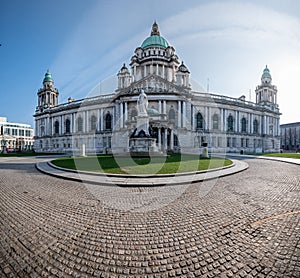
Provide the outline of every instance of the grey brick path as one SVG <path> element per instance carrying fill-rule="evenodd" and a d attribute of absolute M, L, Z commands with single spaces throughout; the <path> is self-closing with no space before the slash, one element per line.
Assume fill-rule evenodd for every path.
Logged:
<path fill-rule="evenodd" d="M 198 277 L 299 277 L 300 269 L 300 244 L 299 240 L 300 228 L 300 175 L 299 166 L 280 162 L 255 159 L 246 160 L 250 167 L 246 171 L 216 180 L 212 190 L 203 197 L 202 189 L 209 181 L 183 186 L 122 188 L 108 185 L 96 186 L 60 179 L 42 174 L 34 168 L 35 159 L 0 159 L 0 277 Z"/>

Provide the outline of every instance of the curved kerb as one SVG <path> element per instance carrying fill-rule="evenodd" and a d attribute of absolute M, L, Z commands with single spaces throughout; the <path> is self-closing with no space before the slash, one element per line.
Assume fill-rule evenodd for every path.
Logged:
<path fill-rule="evenodd" d="M 148 175 L 132 175 L 112 174 L 96 173 L 84 171 L 78 171 L 59 167 L 54 165 L 49 161 L 36 163 L 36 168 L 43 173 L 56 177 L 69 180 L 94 184 L 103 185 L 114 185 L 128 187 L 156 186 L 175 185 L 200 182 L 206 180 L 210 180 L 234 174 L 245 170 L 249 167 L 246 162 L 238 160 L 232 160 L 233 164 L 228 166 L 202 171 L 181 173 Z"/>

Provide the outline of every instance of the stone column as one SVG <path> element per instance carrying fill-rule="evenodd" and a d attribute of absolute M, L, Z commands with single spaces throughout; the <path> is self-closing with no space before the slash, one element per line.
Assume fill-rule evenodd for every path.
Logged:
<path fill-rule="evenodd" d="M 120 124 L 120 128 L 123 128 L 123 104 L 121 101 L 119 107 L 120 113 L 119 117 L 120 116 L 119 120 Z"/>
<path fill-rule="evenodd" d="M 100 112 L 100 130 L 103 131 L 104 130 L 103 123 L 103 110 L 101 107 Z"/>
<path fill-rule="evenodd" d="M 263 134 L 266 134 L 266 124 L 267 126 L 266 119 L 266 115 L 264 115 L 263 118 Z"/>
<path fill-rule="evenodd" d="M 173 150 L 174 148 L 174 132 L 172 128 L 170 138 L 170 149 Z"/>
<path fill-rule="evenodd" d="M 114 105 L 112 108 L 112 130 L 114 130 L 116 123 L 116 117 L 117 119 L 116 114 L 116 108 Z"/>
<path fill-rule="evenodd" d="M 252 114 L 248 113 L 248 133 L 251 133 L 251 129 L 252 123 L 251 119 L 252 117 L 251 118 Z"/>
<path fill-rule="evenodd" d="M 97 120 L 98 118 L 97 123 L 97 131 L 100 131 L 101 126 L 100 125 L 100 119 L 101 115 L 100 117 L 101 113 L 100 115 L 100 109 L 97 109 Z"/>
<path fill-rule="evenodd" d="M 182 111 L 183 109 L 182 116 L 183 119 L 182 120 L 182 127 L 185 128 L 186 128 L 186 120 L 187 122 L 186 113 L 186 101 L 183 101 L 182 106 Z"/>
<path fill-rule="evenodd" d="M 161 100 L 159 100 L 158 103 L 158 110 L 160 114 L 162 113 L 161 108 Z"/>
<path fill-rule="evenodd" d="M 181 111 L 181 102 L 179 99 L 178 104 L 178 128 L 182 127 L 181 126 L 181 116 L 182 118 Z"/>
<path fill-rule="evenodd" d="M 166 100 L 163 100 L 163 113 L 166 114 L 167 113 L 166 108 Z"/>
<path fill-rule="evenodd" d="M 158 131 L 158 149 L 161 150 L 161 129 L 159 126 Z"/>
<path fill-rule="evenodd" d="M 51 135 L 50 121 L 50 117 L 48 114 L 47 118 L 45 132 L 46 135 Z M 39 130 L 38 132 L 40 132 Z"/>
<path fill-rule="evenodd" d="M 207 129 L 210 130 L 211 130 L 211 118 L 210 111 L 210 107 L 207 107 Z"/>
<path fill-rule="evenodd" d="M 73 133 L 77 132 L 76 131 L 76 113 L 73 113 Z"/>
<path fill-rule="evenodd" d="M 164 132 L 164 143 L 163 141 L 164 146 L 164 150 L 167 151 L 167 135 L 168 131 L 165 127 Z"/>
<path fill-rule="evenodd" d="M 191 130 L 195 129 L 194 128 L 194 107 L 195 106 L 191 105 Z"/>
<path fill-rule="evenodd" d="M 128 104 L 129 103 L 125 102 L 125 121 L 129 120 L 128 119 Z"/>
<path fill-rule="evenodd" d="M 228 117 L 227 113 L 228 113 L 226 108 L 225 107 L 223 113 L 224 117 L 223 115 L 224 119 L 224 130 L 226 133 L 227 129 L 226 130 L 227 123 L 227 115 Z"/>
<path fill-rule="evenodd" d="M 235 120 L 236 118 L 235 125 L 235 132 L 238 132 L 238 111 L 235 111 Z"/>
<path fill-rule="evenodd" d="M 85 122 L 84 120 L 85 125 L 84 132 L 87 132 L 85 133 L 89 132 L 89 111 L 85 111 Z"/>
<path fill-rule="evenodd" d="M 131 81 L 135 82 L 137 78 L 136 77 L 136 73 L 137 75 L 136 70 L 136 65 L 134 65 L 133 76 L 133 80 Z"/>
<path fill-rule="evenodd" d="M 224 131 L 224 123 L 223 112 L 223 108 L 221 108 L 220 111 L 220 130 L 223 131 Z"/>
<path fill-rule="evenodd" d="M 62 115 L 61 118 L 61 130 L 60 134 L 64 134 L 64 127 L 65 115 Z"/>

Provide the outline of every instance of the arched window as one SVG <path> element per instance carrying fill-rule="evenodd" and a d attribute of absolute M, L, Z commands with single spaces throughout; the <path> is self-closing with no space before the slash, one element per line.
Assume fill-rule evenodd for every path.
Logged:
<path fill-rule="evenodd" d="M 243 117 L 241 120 L 241 132 L 246 132 L 247 125 L 246 124 L 246 118 Z"/>
<path fill-rule="evenodd" d="M 233 131 L 233 116 L 231 115 L 229 115 L 227 119 L 227 128 L 228 126 L 227 130 L 229 131 Z"/>
<path fill-rule="evenodd" d="M 97 125 L 97 119 L 95 115 L 92 115 L 90 121 L 90 130 L 92 131 L 96 131 Z"/>
<path fill-rule="evenodd" d="M 66 119 L 65 124 L 66 133 L 70 133 L 70 120 L 68 119 Z"/>
<path fill-rule="evenodd" d="M 57 121 L 55 121 L 54 126 L 54 132 L 55 134 L 59 134 L 59 122 Z"/>
<path fill-rule="evenodd" d="M 256 118 L 253 122 L 253 133 L 258 133 L 258 122 Z"/>
<path fill-rule="evenodd" d="M 112 128 L 112 118 L 110 113 L 108 111 L 105 117 L 105 129 L 107 130 L 111 130 Z"/>
<path fill-rule="evenodd" d="M 202 114 L 199 112 L 198 112 L 196 116 L 196 128 L 199 129 L 203 129 L 204 127 L 204 123 Z"/>
<path fill-rule="evenodd" d="M 219 129 L 219 119 L 217 114 L 214 114 L 213 117 L 212 122 L 213 120 L 213 129 Z"/>
<path fill-rule="evenodd" d="M 169 112 L 169 119 L 170 121 L 174 121 L 175 119 L 175 110 L 174 109 L 170 109 Z"/>
<path fill-rule="evenodd" d="M 77 130 L 78 132 L 82 132 L 83 130 L 83 121 L 82 117 L 79 116 L 77 120 Z"/>

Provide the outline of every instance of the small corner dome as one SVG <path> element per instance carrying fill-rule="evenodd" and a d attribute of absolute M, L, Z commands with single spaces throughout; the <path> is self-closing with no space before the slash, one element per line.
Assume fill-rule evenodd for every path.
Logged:
<path fill-rule="evenodd" d="M 126 67 L 125 63 L 124 63 L 119 72 L 120 73 L 125 73 L 129 72 L 128 68 Z"/>
<path fill-rule="evenodd" d="M 170 45 L 169 44 L 166 39 L 161 36 L 160 37 L 160 32 L 159 32 L 157 23 L 155 21 L 152 27 L 151 35 L 144 40 L 141 46 L 142 49 L 144 50 L 151 47 L 160 47 L 165 49 L 166 48 Z"/>
<path fill-rule="evenodd" d="M 264 70 L 262 75 L 262 79 L 265 78 L 270 78 L 271 79 L 270 71 L 267 66 L 266 66 Z"/>
<path fill-rule="evenodd" d="M 49 70 L 50 69 L 48 69 L 43 80 L 43 82 L 53 82 L 52 76 Z"/>
<path fill-rule="evenodd" d="M 185 73 L 190 73 L 187 67 L 185 66 L 183 60 L 181 64 L 178 68 L 178 71 Z"/>

